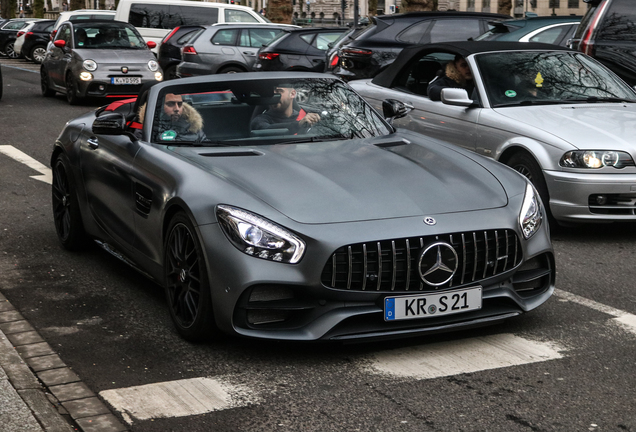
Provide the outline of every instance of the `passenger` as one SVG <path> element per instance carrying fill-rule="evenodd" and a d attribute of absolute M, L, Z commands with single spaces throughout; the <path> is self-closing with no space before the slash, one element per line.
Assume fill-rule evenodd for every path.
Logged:
<path fill-rule="evenodd" d="M 119 31 L 114 28 L 108 28 L 106 32 L 102 43 L 103 45 L 112 46 L 123 47 L 130 46 L 129 41 L 121 36 Z"/>
<path fill-rule="evenodd" d="M 267 110 L 254 118 L 251 123 L 251 130 L 272 129 L 288 129 L 289 133 L 295 133 L 304 128 L 308 128 L 314 125 L 320 121 L 320 115 L 316 113 L 307 113 L 302 109 L 295 109 L 294 103 L 297 93 L 291 84 L 282 84 L 274 88 L 274 94 L 279 94 L 280 96 L 278 103 L 269 106 Z"/>
<path fill-rule="evenodd" d="M 203 129 L 203 119 L 197 110 L 184 102 L 181 95 L 169 93 L 165 97 L 163 106 L 160 112 L 160 118 L 154 129 L 156 133 L 156 140 L 163 143 L 172 142 L 191 142 L 198 143 L 207 139 Z M 139 123 L 143 124 L 146 112 L 146 103 L 139 108 Z"/>
<path fill-rule="evenodd" d="M 86 46 L 88 37 L 86 32 L 83 28 L 79 28 L 75 30 L 75 35 L 76 47 L 78 48 Z"/>
<path fill-rule="evenodd" d="M 468 64 L 462 56 L 456 55 L 453 61 L 446 64 L 445 75 L 438 78 L 433 81 L 428 85 L 427 94 L 430 99 L 434 101 L 441 101 L 441 90 L 444 88 L 461 88 L 466 90 L 469 96 L 474 99 L 473 94 L 475 87 L 473 77 Z"/>

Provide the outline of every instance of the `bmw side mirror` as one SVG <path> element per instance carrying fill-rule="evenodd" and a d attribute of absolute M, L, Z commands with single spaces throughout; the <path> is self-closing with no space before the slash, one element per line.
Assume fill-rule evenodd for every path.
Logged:
<path fill-rule="evenodd" d="M 441 101 L 445 104 L 457 106 L 468 107 L 474 104 L 474 101 L 468 97 L 468 93 L 465 89 L 455 88 L 445 88 L 441 90 Z"/>
<path fill-rule="evenodd" d="M 413 109 L 412 105 L 407 104 L 395 99 L 387 99 L 382 102 L 382 107 L 384 116 L 388 123 L 392 125 L 394 120 L 405 116 Z"/>
<path fill-rule="evenodd" d="M 116 113 L 103 113 L 93 121 L 92 132 L 96 135 L 122 135 L 126 134 L 126 119 L 123 113 Z"/>

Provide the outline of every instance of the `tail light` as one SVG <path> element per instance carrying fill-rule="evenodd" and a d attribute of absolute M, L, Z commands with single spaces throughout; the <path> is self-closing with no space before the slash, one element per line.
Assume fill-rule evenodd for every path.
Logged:
<path fill-rule="evenodd" d="M 35 35 L 34 34 L 33 32 L 27 32 L 25 36 L 25 39 L 29 38 Z"/>
<path fill-rule="evenodd" d="M 170 33 L 166 35 L 162 41 L 162 44 L 166 42 L 177 32 L 180 27 L 175 27 Z"/>
<path fill-rule="evenodd" d="M 579 46 L 579 51 L 580 51 L 587 55 L 594 56 L 594 43 L 592 39 L 593 33 L 596 28 L 598 23 L 604 12 L 609 2 L 605 0 L 598 8 L 595 15 L 592 20 L 591 24 L 586 29 L 583 36 L 580 41 Z"/>
<path fill-rule="evenodd" d="M 19 31 L 16 36 L 16 38 L 20 37 L 26 33 L 23 31 Z"/>
<path fill-rule="evenodd" d="M 57 30 L 53 30 L 50 35 L 50 40 L 53 41 L 57 32 Z"/>
<path fill-rule="evenodd" d="M 190 45 L 189 45 L 182 47 L 182 54 L 187 54 L 196 55 L 198 54 L 194 47 Z"/>
<path fill-rule="evenodd" d="M 339 57 L 338 54 L 334 54 L 329 64 L 330 68 L 335 68 L 339 61 Z"/>
<path fill-rule="evenodd" d="M 374 52 L 370 50 L 351 48 L 346 48 L 341 50 L 341 51 L 343 55 L 360 56 L 371 56 Z"/>
<path fill-rule="evenodd" d="M 273 60 L 279 57 L 281 55 L 278 53 L 260 53 L 259 56 L 259 60 Z"/>

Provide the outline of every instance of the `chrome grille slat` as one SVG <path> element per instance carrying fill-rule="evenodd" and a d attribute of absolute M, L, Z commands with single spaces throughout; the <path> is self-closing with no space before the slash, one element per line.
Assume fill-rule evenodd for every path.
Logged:
<path fill-rule="evenodd" d="M 350 290 L 351 286 L 351 282 L 353 270 L 353 266 L 352 247 L 348 245 L 348 271 L 347 286 L 347 290 Z"/>
<path fill-rule="evenodd" d="M 462 275 L 460 284 L 464 285 L 464 281 L 466 272 L 466 262 L 467 258 L 466 251 L 466 246 L 465 235 L 463 232 L 461 236 L 462 240 Z"/>
<path fill-rule="evenodd" d="M 362 284 L 362 288 L 363 292 L 366 288 L 367 274 L 368 273 L 367 266 L 368 265 L 367 258 L 367 248 L 366 243 L 362 245 L 363 253 L 363 263 Z"/>
<path fill-rule="evenodd" d="M 474 257 L 473 256 L 474 266 L 472 276 L 472 281 L 476 281 L 477 268 L 478 258 L 477 239 L 476 232 L 472 232 L 473 237 L 473 241 Z"/>
<path fill-rule="evenodd" d="M 336 285 L 336 273 L 337 267 L 336 258 L 336 254 L 335 252 L 332 256 L 332 278 L 331 287 L 335 287 Z"/>
<path fill-rule="evenodd" d="M 422 237 L 419 238 L 420 242 L 420 248 L 423 249 L 424 247 L 424 241 Z M 424 289 L 424 285 L 423 282 L 420 281 L 419 288 L 420 292 L 421 291 Z M 418 272 L 419 274 L 419 271 Z"/>
<path fill-rule="evenodd" d="M 485 262 L 483 274 L 482 279 L 485 279 L 486 277 L 488 266 L 489 251 L 489 247 L 487 233 L 488 232 L 484 231 L 485 251 L 484 262 Z"/>
<path fill-rule="evenodd" d="M 395 241 L 391 241 L 392 253 L 392 276 L 391 291 L 395 291 L 395 287 L 397 272 L 397 257 L 396 250 Z"/>
<path fill-rule="evenodd" d="M 453 285 L 453 280 L 455 279 L 455 275 L 454 274 L 449 283 L 449 287 L 452 287 Z M 452 233 L 449 237 L 451 246 L 452 245 L 454 245 L 453 237 Z"/>
<path fill-rule="evenodd" d="M 405 289 L 409 291 L 410 283 L 411 264 L 411 260 L 410 245 L 409 239 L 406 239 L 406 247 L 407 259 L 406 257 L 407 265 L 406 278 Z"/>
<path fill-rule="evenodd" d="M 381 288 L 382 272 L 382 256 L 381 243 L 377 241 L 378 259 L 378 277 L 377 288 L 378 292 Z"/>

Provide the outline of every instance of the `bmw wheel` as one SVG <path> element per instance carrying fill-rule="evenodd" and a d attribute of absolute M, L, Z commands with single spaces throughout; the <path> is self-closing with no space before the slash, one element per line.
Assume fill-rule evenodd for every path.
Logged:
<path fill-rule="evenodd" d="M 87 237 L 83 227 L 76 190 L 70 168 L 70 163 L 67 156 L 62 153 L 56 159 L 53 166 L 52 199 L 53 215 L 55 228 L 59 239 L 63 247 L 69 250 L 81 250 L 86 244 Z"/>
<path fill-rule="evenodd" d="M 40 72 L 41 78 L 41 87 L 42 95 L 45 97 L 51 97 L 55 95 L 55 90 L 51 89 L 48 74 L 44 68 L 41 68 Z"/>
<path fill-rule="evenodd" d="M 79 103 L 80 99 L 77 94 L 77 90 L 76 85 L 71 73 L 68 73 L 66 79 L 66 96 L 67 100 L 70 105 L 76 105 Z"/>
<path fill-rule="evenodd" d="M 184 339 L 191 341 L 202 341 L 216 334 L 212 309 L 211 294 L 204 256 L 193 225 L 185 214 L 179 212 L 172 220 L 168 229 L 164 249 L 165 292 L 171 317 L 178 332 Z"/>

